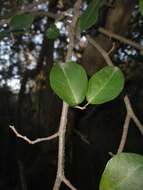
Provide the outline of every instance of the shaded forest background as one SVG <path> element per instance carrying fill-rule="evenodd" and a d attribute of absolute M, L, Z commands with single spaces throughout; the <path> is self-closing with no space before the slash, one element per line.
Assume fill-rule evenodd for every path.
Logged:
<path fill-rule="evenodd" d="M 49 73 L 54 62 L 64 61 L 66 54 L 68 41 L 67 36 L 66 19 L 56 23 L 60 31 L 60 37 L 56 40 L 49 40 L 45 33 L 48 27 L 55 22 L 54 19 L 38 14 L 40 15 L 35 17 L 34 22 L 29 30 L 22 33 L 13 33 L 0 39 L 0 141 L 0 190 L 23 190 L 52 189 L 56 174 L 57 164 L 57 140 L 55 140 L 34 145 L 29 145 L 16 137 L 8 127 L 13 124 L 20 133 L 27 136 L 32 139 L 48 136 L 58 130 L 62 102 L 52 91 L 49 84 Z M 103 27 L 120 35 L 125 36 L 143 45 L 143 18 L 139 12 L 138 1 L 134 0 L 109 0 L 105 6 L 101 7 L 98 23 L 87 32 L 108 52 L 115 41 L 115 48 L 111 55 L 113 62 L 122 69 L 126 77 L 126 85 L 123 93 L 116 100 L 96 107 L 90 106 L 84 111 L 79 111 L 70 107 L 66 145 L 66 174 L 74 185 L 80 190 L 94 190 L 98 189 L 99 180 L 107 162 L 110 157 L 109 152 L 116 153 L 120 140 L 122 132 L 122 128 L 126 111 L 124 104 L 122 100 L 125 92 L 129 95 L 134 109 L 140 120 L 142 121 L 143 115 L 143 82 L 143 56 L 141 52 L 128 45 L 125 45 L 106 37 L 97 30 L 98 27 Z M 89 76 L 106 65 L 105 61 L 99 53 L 94 47 L 87 43 L 84 32 L 79 46 L 75 47 L 73 59 L 77 60 L 87 71 Z M 19 9 L 19 7 L 27 7 L 28 12 L 31 11 L 30 6 L 36 2 L 31 0 L 15 1 L 17 0 L 8 1 L 0 0 L 0 31 L 7 31 L 9 27 L 7 23 L 11 15 L 14 15 Z M 41 12 L 48 12 L 56 13 L 68 10 L 69 20 L 72 11 L 74 0 L 70 1 L 66 0 L 62 1 L 54 0 L 46 1 L 31 9 Z M 137 128 L 131 123 L 125 151 L 143 154 L 143 139 Z M 83 11 L 90 1 L 84 1 Z M 63 185 L 60 189 L 69 189 Z M 84 141 L 79 134 L 83 134 Z"/>

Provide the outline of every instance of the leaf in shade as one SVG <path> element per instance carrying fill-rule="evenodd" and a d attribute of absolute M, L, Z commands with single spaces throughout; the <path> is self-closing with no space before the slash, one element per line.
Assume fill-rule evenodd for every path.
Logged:
<path fill-rule="evenodd" d="M 0 40 L 1 40 L 5 37 L 9 37 L 10 36 L 10 32 L 5 31 L 1 31 L 0 34 Z"/>
<path fill-rule="evenodd" d="M 139 8 L 142 15 L 143 15 L 143 0 L 139 0 Z"/>
<path fill-rule="evenodd" d="M 9 24 L 12 31 L 13 30 L 20 30 L 29 29 L 32 23 L 33 23 L 34 17 L 33 15 L 24 13 L 22 14 L 18 14 L 12 17 Z"/>
<path fill-rule="evenodd" d="M 81 16 L 79 20 L 80 30 L 81 32 L 89 28 L 97 22 L 99 13 L 99 10 L 103 3 L 103 0 L 92 0 L 89 5 L 85 11 Z"/>
<path fill-rule="evenodd" d="M 47 37 L 52 40 L 56 40 L 59 36 L 60 35 L 59 30 L 56 26 L 57 25 L 52 25 L 47 29 L 46 33 Z"/>
<path fill-rule="evenodd" d="M 139 155 L 140 154 L 128 153 L 120 153 L 115 156 L 110 160 L 109 160 L 103 173 L 101 178 L 100 185 L 100 190 L 142 190 L 143 188 L 143 156 Z"/>
<path fill-rule="evenodd" d="M 86 73 L 82 66 L 73 62 L 68 62 L 64 64 L 58 64 L 54 65 L 50 73 L 50 82 L 51 86 L 54 91 L 60 98 L 66 102 L 71 106 L 75 106 L 81 103 L 84 99 L 86 94 L 88 83 L 88 81 Z"/>
<path fill-rule="evenodd" d="M 122 72 L 118 67 L 111 66 L 107 66 L 105 67 L 93 75 L 89 81 L 88 89 L 86 97 L 88 102 L 91 104 L 101 104 L 112 100 L 118 96 L 122 90 L 124 86 L 124 76 Z"/>

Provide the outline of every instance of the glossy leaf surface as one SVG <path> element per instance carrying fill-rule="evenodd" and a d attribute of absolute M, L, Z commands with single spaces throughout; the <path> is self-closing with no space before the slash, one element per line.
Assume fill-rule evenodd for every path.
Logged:
<path fill-rule="evenodd" d="M 93 75 L 89 81 L 88 89 L 86 97 L 88 102 L 91 104 L 101 104 L 112 100 L 118 96 L 122 90 L 124 86 L 124 78 L 123 74 L 119 68 L 117 67 L 109 66 L 107 66 L 105 67 Z"/>
<path fill-rule="evenodd" d="M 50 82 L 51 86 L 54 91 L 60 98 L 66 102 L 71 106 L 74 106 L 80 104 L 84 99 L 86 94 L 88 83 L 88 81 L 86 73 L 82 66 L 79 65 L 73 62 L 67 62 L 69 63 L 61 64 L 57 64 L 54 66 L 53 67 L 50 73 Z"/>

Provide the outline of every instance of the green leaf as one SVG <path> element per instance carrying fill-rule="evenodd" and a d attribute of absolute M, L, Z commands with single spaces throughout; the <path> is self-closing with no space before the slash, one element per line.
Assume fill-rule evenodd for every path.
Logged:
<path fill-rule="evenodd" d="M 10 32 L 5 31 L 1 31 L 0 34 L 0 39 L 1 41 L 4 37 L 8 37 L 10 34 Z"/>
<path fill-rule="evenodd" d="M 110 160 L 109 160 L 103 173 L 101 178 L 100 185 L 100 190 L 142 190 L 143 188 L 143 156 L 137 154 L 131 153 L 120 153 L 115 156 Z"/>
<path fill-rule="evenodd" d="M 59 29 L 55 26 L 57 25 L 52 25 L 47 29 L 46 34 L 49 39 L 54 40 L 58 38 L 60 33 L 59 34 Z"/>
<path fill-rule="evenodd" d="M 29 29 L 32 23 L 33 23 L 34 17 L 34 16 L 30 14 L 26 14 L 22 13 L 24 14 L 18 14 L 12 17 L 9 24 L 12 31 L 13 30 L 20 30 Z"/>
<path fill-rule="evenodd" d="M 86 73 L 82 66 L 79 65 L 73 62 L 68 62 L 64 64 L 64 63 L 54 65 L 50 73 L 50 82 L 51 86 L 54 91 L 60 98 L 66 102 L 71 106 L 75 106 L 81 103 L 84 99 L 86 94 L 88 83 L 88 81 Z"/>
<path fill-rule="evenodd" d="M 91 104 L 101 104 L 112 100 L 118 96 L 122 90 L 124 86 L 124 78 L 123 74 L 119 68 L 117 67 L 109 66 L 107 66 L 105 67 L 93 75 L 89 81 L 88 89 L 86 97 L 88 102 Z"/>
<path fill-rule="evenodd" d="M 89 28 L 97 22 L 99 13 L 99 10 L 103 3 L 103 0 L 92 0 L 85 12 L 82 14 L 79 20 L 80 28 L 81 33 L 82 31 L 87 29 Z"/>
<path fill-rule="evenodd" d="M 139 8 L 142 15 L 143 15 L 143 0 L 139 0 Z"/>

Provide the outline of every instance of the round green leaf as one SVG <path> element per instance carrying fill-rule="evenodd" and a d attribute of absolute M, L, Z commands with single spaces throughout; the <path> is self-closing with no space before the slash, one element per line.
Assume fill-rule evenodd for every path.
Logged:
<path fill-rule="evenodd" d="M 80 104 L 84 99 L 86 94 L 88 82 L 87 76 L 85 71 L 82 66 L 79 65 L 73 62 L 68 62 L 64 64 L 64 63 L 54 65 L 50 73 L 50 82 L 51 86 L 54 91 L 60 98 L 66 102 L 71 106 L 74 106 Z"/>
<path fill-rule="evenodd" d="M 47 30 L 46 34 L 48 38 L 54 40 L 58 38 L 60 33 L 59 34 L 59 29 L 55 26 L 57 25 L 51 25 Z"/>
<path fill-rule="evenodd" d="M 26 14 L 22 13 L 24 14 L 18 14 L 12 17 L 9 24 L 10 24 L 11 30 L 21 30 L 30 28 L 31 24 L 33 23 L 34 17 L 34 16 L 30 14 Z"/>
<path fill-rule="evenodd" d="M 102 175 L 100 183 L 100 190 L 142 190 L 143 188 L 143 156 L 137 154 L 131 153 L 120 153 L 112 158 L 107 164 L 105 169 Z"/>
<path fill-rule="evenodd" d="M 107 66 L 105 67 L 93 75 L 89 81 L 88 89 L 86 97 L 88 102 L 91 104 L 101 104 L 112 100 L 118 96 L 122 90 L 124 86 L 124 78 L 123 74 L 119 68 L 117 67 L 111 66 Z"/>

